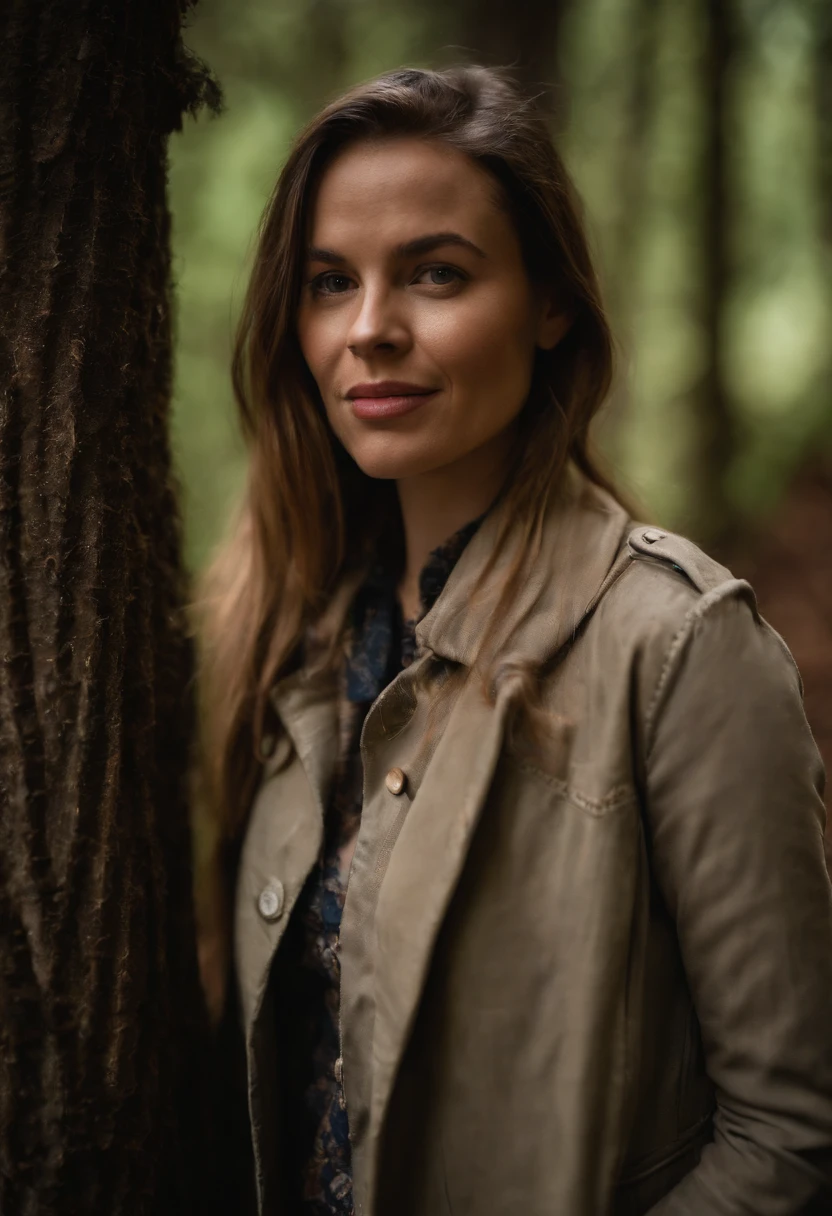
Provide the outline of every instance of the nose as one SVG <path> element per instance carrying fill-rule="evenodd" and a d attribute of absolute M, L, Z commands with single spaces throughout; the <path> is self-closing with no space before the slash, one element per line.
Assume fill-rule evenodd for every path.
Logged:
<path fill-rule="evenodd" d="M 347 339 L 347 347 L 354 356 L 365 359 L 377 353 L 399 353 L 407 350 L 412 341 L 408 324 L 396 292 L 387 285 L 366 285 L 361 291 L 356 311 L 351 321 Z"/>

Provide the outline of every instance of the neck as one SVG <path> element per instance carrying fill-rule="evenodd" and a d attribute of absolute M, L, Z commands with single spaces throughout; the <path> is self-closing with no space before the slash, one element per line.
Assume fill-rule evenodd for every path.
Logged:
<path fill-rule="evenodd" d="M 505 458 L 508 445 L 506 436 L 502 433 L 497 439 L 448 466 L 396 481 L 403 522 L 405 543 L 405 568 L 396 591 L 405 617 L 411 619 L 420 612 L 419 576 L 431 552 L 460 528 L 486 511 L 500 490 L 505 474 Z"/>

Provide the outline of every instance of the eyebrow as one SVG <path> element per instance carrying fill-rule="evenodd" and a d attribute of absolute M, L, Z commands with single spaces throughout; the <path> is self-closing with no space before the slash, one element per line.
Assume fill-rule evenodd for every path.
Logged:
<path fill-rule="evenodd" d="M 467 238 L 456 232 L 439 232 L 419 237 L 396 246 L 393 252 L 398 257 L 414 256 L 431 252 L 440 247 L 455 246 L 467 249 L 482 258 L 488 258 L 483 250 Z M 307 250 L 307 259 L 334 265 L 344 265 L 348 261 L 343 255 L 329 249 L 313 246 Z"/>

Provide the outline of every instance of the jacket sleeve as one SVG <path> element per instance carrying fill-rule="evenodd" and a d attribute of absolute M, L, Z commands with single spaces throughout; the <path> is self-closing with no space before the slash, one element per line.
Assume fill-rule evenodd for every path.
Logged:
<path fill-rule="evenodd" d="M 707 1067 L 717 1098 L 713 1143 L 706 1145 L 699 1164 L 651 1210 L 650 1216 L 793 1216 L 805 1210 L 830 1211 L 820 1197 L 832 1179 L 832 898 L 823 855 L 823 769 L 803 712 L 800 679 L 786 647 L 735 582 L 702 596 L 673 640 L 648 709 L 645 741 L 647 825 L 654 875 L 676 924 L 684 965 L 701 1028 Z"/>

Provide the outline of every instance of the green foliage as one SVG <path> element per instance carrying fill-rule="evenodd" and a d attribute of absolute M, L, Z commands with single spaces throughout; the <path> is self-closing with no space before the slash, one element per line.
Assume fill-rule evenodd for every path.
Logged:
<path fill-rule="evenodd" d="M 698 489 L 694 461 L 698 397 L 706 356 L 702 292 L 702 211 L 705 129 L 702 72 L 704 30 L 701 0 L 585 0 L 568 6 L 559 57 L 569 116 L 560 140 L 585 200 L 622 354 L 622 374 L 602 428 L 602 437 L 623 481 L 667 524 L 696 529 Z M 185 487 L 190 561 L 200 567 L 223 530 L 245 470 L 228 377 L 230 341 L 257 222 L 294 132 L 317 107 L 350 83 L 403 63 L 442 63 L 455 58 L 453 6 L 361 0 L 202 0 L 187 41 L 221 79 L 227 103 L 223 117 L 191 124 L 173 141 L 171 179 L 179 319 L 174 441 Z M 730 65 L 728 95 L 731 278 L 722 314 L 722 367 L 740 439 L 728 486 L 740 517 L 751 517 L 773 506 L 805 451 L 830 436 L 830 250 L 820 239 L 831 203 L 819 190 L 815 55 L 821 6 L 802 0 L 748 0 L 736 7 L 737 51 Z"/>
<path fill-rule="evenodd" d="M 701 236 L 704 175 L 701 5 L 695 0 L 665 6 L 632 0 L 594 0 L 573 7 L 562 58 L 572 116 L 564 140 L 567 157 L 580 183 L 597 236 L 615 327 L 623 348 L 625 376 L 613 405 L 619 416 L 609 445 L 624 480 L 668 523 L 696 529 L 697 487 L 690 457 L 696 425 L 696 389 L 704 373 L 705 348 L 701 298 L 701 266 L 707 254 Z M 832 423 L 829 393 L 832 298 L 829 285 L 830 251 L 822 245 L 812 77 L 816 32 L 806 3 L 748 4 L 738 15 L 737 50 L 729 69 L 727 127 L 729 131 L 731 214 L 725 216 L 734 263 L 722 319 L 723 369 L 741 442 L 728 485 L 740 517 L 752 517 L 773 507 L 809 444 L 828 439 Z M 654 52 L 648 66 L 649 103 L 643 131 L 633 130 L 633 76 L 644 49 Z M 652 11 L 657 25 L 652 49 L 646 18 Z"/>

